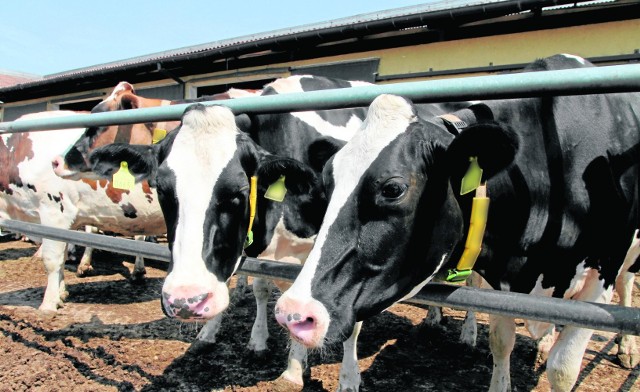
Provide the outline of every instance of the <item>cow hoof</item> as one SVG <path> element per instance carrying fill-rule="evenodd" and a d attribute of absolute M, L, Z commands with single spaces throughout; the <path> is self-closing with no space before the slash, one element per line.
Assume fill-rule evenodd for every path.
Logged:
<path fill-rule="evenodd" d="M 46 304 L 42 303 L 38 309 L 38 313 L 45 316 L 52 316 L 56 314 L 57 314 L 58 305 L 53 305 L 53 306 Z"/>
<path fill-rule="evenodd" d="M 43 263 L 44 261 L 42 257 L 36 253 L 31 257 L 30 261 L 34 263 Z"/>
<path fill-rule="evenodd" d="M 145 277 L 146 271 L 144 271 L 141 273 L 135 272 L 131 275 L 130 280 L 131 283 L 136 284 L 143 284 L 145 281 Z"/>
<path fill-rule="evenodd" d="M 90 266 L 87 266 L 79 265 L 76 271 L 76 276 L 79 277 L 86 277 L 92 275 L 94 271 L 93 267 L 89 265 Z"/>
<path fill-rule="evenodd" d="M 249 354 L 252 360 L 259 363 L 265 363 L 268 359 L 268 350 L 261 350 L 257 351 L 250 348 L 249 353 Z"/>
<path fill-rule="evenodd" d="M 59 304 L 58 303 L 58 307 L 61 307 L 64 302 L 65 301 L 66 301 L 69 296 L 69 292 L 66 290 L 65 290 L 60 293 L 60 300 L 61 300 Z"/>
<path fill-rule="evenodd" d="M 344 387 L 341 385 L 339 385 L 337 391 L 338 392 L 357 392 L 359 391 L 359 387 Z"/>
<path fill-rule="evenodd" d="M 204 354 L 208 353 L 213 352 L 215 347 L 215 343 L 213 342 L 208 342 L 200 340 L 195 340 L 191 345 L 189 349 L 190 352 L 194 354 Z"/>
<path fill-rule="evenodd" d="M 640 354 L 618 354 L 617 356 L 620 362 L 621 366 L 627 369 L 632 369 L 636 367 L 640 362 Z"/>
<path fill-rule="evenodd" d="M 279 378 L 271 382 L 268 389 L 271 392 L 297 392 L 303 390 L 303 385 L 295 383 L 281 376 Z"/>

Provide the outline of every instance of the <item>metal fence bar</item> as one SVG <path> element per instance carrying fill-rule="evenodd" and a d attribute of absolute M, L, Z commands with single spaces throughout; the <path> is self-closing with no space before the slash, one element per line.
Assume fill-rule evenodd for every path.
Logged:
<path fill-rule="evenodd" d="M 404 302 L 457 308 L 533 320 L 551 322 L 557 324 L 574 326 L 627 334 L 640 335 L 640 309 L 618 306 L 529 295 L 525 294 L 471 288 L 444 284 L 432 283 L 427 285 L 419 294 Z M 0 227 L 34 236 L 38 236 L 131 255 L 139 255 L 169 262 L 170 254 L 166 246 L 88 233 L 65 230 L 24 222 L 0 219 Z M 274 279 L 293 281 L 302 267 L 297 265 L 245 257 L 238 271 L 241 274 Z"/>
<path fill-rule="evenodd" d="M 347 107 L 368 106 L 378 95 L 386 93 L 406 96 L 417 102 L 434 102 L 482 99 L 483 100 L 554 95 L 570 95 L 640 91 L 640 64 L 609 66 L 500 75 L 483 76 L 355 87 L 347 89 L 338 89 L 255 97 L 250 97 L 206 102 L 207 105 L 225 105 L 237 113 L 269 113 L 318 109 L 331 109 Z M 177 105 L 71 116 L 45 119 L 26 120 L 0 123 L 0 134 L 5 133 L 123 124 L 178 120 L 189 104 Z"/>

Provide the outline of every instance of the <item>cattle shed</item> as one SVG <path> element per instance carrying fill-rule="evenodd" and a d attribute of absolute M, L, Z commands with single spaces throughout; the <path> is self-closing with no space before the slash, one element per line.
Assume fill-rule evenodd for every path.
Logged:
<path fill-rule="evenodd" d="M 576 54 L 600 65 L 620 64 L 639 61 L 640 55 L 640 0 L 567 1 L 563 0 L 446 0 L 433 3 L 387 10 L 317 23 L 222 40 L 64 72 L 28 80 L 0 88 L 0 121 L 11 121 L 26 113 L 56 109 L 89 110 L 109 93 L 117 83 L 124 80 L 135 85 L 140 95 L 153 98 L 177 99 L 192 98 L 225 91 L 229 88 L 260 88 L 273 79 L 298 74 L 311 74 L 380 83 L 390 83 L 521 71 L 525 64 L 539 58 L 559 53 Z"/>

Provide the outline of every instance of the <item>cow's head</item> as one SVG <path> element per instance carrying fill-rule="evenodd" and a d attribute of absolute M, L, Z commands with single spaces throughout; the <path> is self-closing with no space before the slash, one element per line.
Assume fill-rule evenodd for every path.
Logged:
<path fill-rule="evenodd" d="M 310 347 L 319 347 L 330 341 L 342 341 L 350 335 L 355 322 L 368 318 L 420 288 L 433 277 L 464 238 L 462 212 L 454 192 L 469 164 L 469 157 L 476 155 L 487 179 L 511 163 L 518 145 L 512 133 L 492 124 L 471 127 L 455 138 L 442 125 L 419 118 L 413 105 L 402 97 L 383 95 L 373 101 L 361 130 L 325 166 L 323 180 L 329 202 L 328 207 L 314 246 L 301 272 L 292 287 L 281 296 L 275 309 L 277 321 L 288 328 L 293 338 Z"/>
<path fill-rule="evenodd" d="M 206 107 L 198 104 L 190 106 L 184 113 L 180 127 L 171 133 L 160 143 L 153 145 L 132 145 L 114 144 L 96 149 L 90 156 L 93 171 L 109 179 L 125 160 L 129 168 L 138 181 L 146 180 L 157 189 L 160 203 L 166 221 L 172 257 L 170 268 L 162 289 L 162 305 L 166 315 L 187 320 L 214 317 L 227 307 L 229 298 L 226 284 L 238 265 L 248 231 L 250 208 L 250 177 L 257 176 L 258 210 L 253 227 L 254 235 L 254 246 L 264 246 L 265 241 L 258 237 L 264 234 L 264 226 L 278 217 L 271 216 L 274 209 L 268 205 L 280 203 L 263 198 L 268 186 L 284 175 L 287 189 L 286 199 L 324 198 L 318 190 L 319 183 L 312 169 L 296 161 L 271 155 L 257 145 L 245 134 L 238 130 L 234 116 L 229 109 L 219 106 Z"/>
<path fill-rule="evenodd" d="M 88 164 L 88 157 L 91 152 L 98 147 L 113 143 L 148 144 L 152 143 L 154 129 L 161 128 L 170 131 L 178 124 L 175 122 L 162 124 L 154 123 L 117 125 L 94 127 L 87 128 L 84 133 L 69 149 L 63 156 L 58 156 L 53 159 L 52 164 L 55 173 L 64 178 L 77 179 L 81 177 L 93 177 Z M 132 85 L 126 82 L 120 82 L 109 96 L 92 109 L 92 113 L 96 113 L 168 105 L 172 102 L 167 100 L 146 98 L 136 95 Z"/>

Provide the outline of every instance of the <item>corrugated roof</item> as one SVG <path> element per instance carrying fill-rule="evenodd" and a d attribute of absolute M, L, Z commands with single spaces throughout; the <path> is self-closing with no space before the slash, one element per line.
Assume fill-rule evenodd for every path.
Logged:
<path fill-rule="evenodd" d="M 429 12 L 467 7 L 467 6 L 506 2 L 511 0 L 444 0 L 436 2 L 368 13 L 317 23 L 276 30 L 232 38 L 150 54 L 146 55 L 72 70 L 54 74 L 46 75 L 44 79 L 53 79 L 125 66 L 145 63 L 204 52 L 212 51 L 244 44 L 276 39 L 302 33 L 311 32 L 340 27 L 347 27 L 352 25 L 378 21 Z"/>
<path fill-rule="evenodd" d="M 382 31 L 399 30 L 409 27 L 424 26 L 431 22 L 435 15 L 453 20 L 460 15 L 467 17 L 472 13 L 477 15 L 490 13 L 495 10 L 504 11 L 509 10 L 505 14 L 516 12 L 525 12 L 534 7 L 541 6 L 553 6 L 567 4 L 571 7 L 587 1 L 581 0 L 445 0 L 437 2 L 373 12 L 327 21 L 215 41 L 141 56 L 48 75 L 41 79 L 18 84 L 11 87 L 0 87 L 0 93 L 9 93 L 44 87 L 90 77 L 100 74 L 107 74 L 134 68 L 192 60 L 198 57 L 213 57 L 219 54 L 221 59 L 243 52 L 267 50 L 271 47 L 300 39 L 317 38 L 321 39 L 330 36 L 355 34 L 378 33 Z M 596 3 L 617 0 L 597 0 L 589 3 Z"/>

